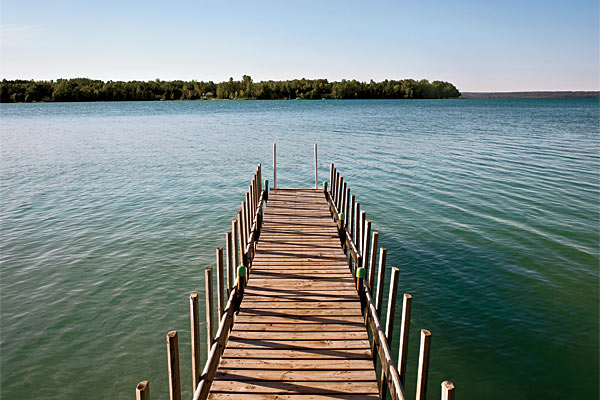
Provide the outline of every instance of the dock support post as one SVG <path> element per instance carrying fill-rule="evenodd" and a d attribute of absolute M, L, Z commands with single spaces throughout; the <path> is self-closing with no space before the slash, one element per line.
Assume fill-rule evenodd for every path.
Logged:
<path fill-rule="evenodd" d="M 228 299 L 233 287 L 233 282 L 235 281 L 235 277 L 233 275 L 234 270 L 233 259 L 234 259 L 233 252 L 232 232 L 227 231 L 226 234 L 226 251 L 227 273 L 227 297 Z"/>
<path fill-rule="evenodd" d="M 330 165 L 330 178 L 329 185 L 331 190 L 333 190 L 334 184 L 333 186 L 334 170 L 334 165 L 332 162 Z"/>
<path fill-rule="evenodd" d="M 216 250 L 216 257 L 217 279 L 217 283 L 218 319 L 220 320 L 223 314 L 225 307 L 224 281 L 223 251 L 223 248 L 219 246 Z"/>
<path fill-rule="evenodd" d="M 239 310 L 240 305 L 242 300 L 244 289 L 246 284 L 247 276 L 247 270 L 245 266 L 242 265 L 238 267 L 237 272 L 238 279 L 237 280 L 237 284 L 236 297 L 237 295 L 236 304 L 236 310 Z"/>
<path fill-rule="evenodd" d="M 403 299 L 403 303 L 401 325 L 399 348 L 398 365 L 400 382 L 404 388 L 405 384 L 408 346 L 410 321 L 412 297 L 410 294 L 404 294 Z"/>
<path fill-rule="evenodd" d="M 232 221 L 232 236 L 234 255 L 234 272 L 235 270 L 239 264 L 240 257 L 239 256 L 239 242 L 240 244 L 239 235 L 239 229 L 238 220 L 234 219 Z"/>
<path fill-rule="evenodd" d="M 170 400 L 181 400 L 180 375 L 179 365 L 178 342 L 177 331 L 169 331 L 166 337 L 167 341 L 168 364 L 169 380 L 169 386 Z"/>
<path fill-rule="evenodd" d="M 442 389 L 441 400 L 454 400 L 454 385 L 452 382 L 448 381 L 444 381 L 441 385 Z"/>
<path fill-rule="evenodd" d="M 345 225 L 349 233 L 349 226 L 351 222 L 350 215 L 351 211 L 350 210 L 350 198 L 351 200 L 350 193 L 350 188 L 345 188 L 345 205 L 343 211 L 345 214 Z"/>
<path fill-rule="evenodd" d="M 212 268 L 205 268 L 205 277 L 206 311 L 206 317 L 207 339 L 207 353 L 209 353 L 214 339 L 213 322 L 213 306 L 212 283 Z"/>
<path fill-rule="evenodd" d="M 391 335 L 393 327 L 393 319 L 395 310 L 396 292 L 397 288 L 398 276 L 399 269 L 394 267 L 392 271 L 388 303 L 386 323 L 385 330 L 385 336 L 388 343 L 391 343 Z M 387 390 L 386 383 L 386 374 L 382 373 L 380 383 L 380 397 L 384 400 L 386 397 Z"/>
<path fill-rule="evenodd" d="M 340 212 L 345 212 L 347 200 L 346 196 L 347 192 L 347 182 L 343 182 L 342 186 L 341 187 L 341 195 L 340 206 L 339 208 Z"/>
<path fill-rule="evenodd" d="M 354 214 L 355 220 L 354 226 L 355 240 L 355 244 L 360 254 L 361 252 L 362 255 L 361 244 L 361 226 L 360 221 L 361 215 L 360 206 L 360 202 L 356 202 L 355 205 L 355 210 Z M 356 266 L 360 268 L 360 265 Z"/>
<path fill-rule="evenodd" d="M 363 257 L 363 263 L 362 267 L 367 269 L 369 263 L 369 259 L 368 255 L 370 238 L 371 232 L 371 220 L 366 220 L 366 223 L 362 225 L 365 227 L 363 234 L 363 243 L 361 252 Z M 364 216 L 366 218 L 366 214 L 363 210 L 361 216 Z"/>
<path fill-rule="evenodd" d="M 276 158 L 276 143 L 273 143 L 273 188 L 276 189 L 277 187 L 277 177 Z"/>
<path fill-rule="evenodd" d="M 315 172 L 315 189 L 318 189 L 318 172 L 317 153 L 317 145 L 315 142 L 314 147 L 314 154 Z"/>
<path fill-rule="evenodd" d="M 383 295 L 383 291 L 384 277 L 386 261 L 387 249 L 385 248 L 380 248 L 379 265 L 378 277 L 377 284 L 377 288 L 376 303 L 375 305 L 378 317 L 380 318 L 381 314 L 382 303 Z"/>
<path fill-rule="evenodd" d="M 430 349 L 431 343 L 431 334 L 428 330 L 422 329 L 421 332 L 421 337 L 419 359 L 419 363 L 417 375 L 417 379 L 416 400 L 425 400 L 426 396 L 428 376 L 429 358 Z"/>
<path fill-rule="evenodd" d="M 192 388 L 192 392 L 195 392 L 197 386 L 200 380 L 202 370 L 202 366 L 200 362 L 200 333 L 199 331 L 200 327 L 198 317 L 198 293 L 190 293 L 190 312 L 191 334 L 192 367 L 193 384 Z"/>
<path fill-rule="evenodd" d="M 372 235 L 370 254 L 369 271 L 369 288 L 372 295 L 375 295 L 374 288 L 374 283 L 376 259 L 378 242 L 378 232 L 373 232 Z"/>
<path fill-rule="evenodd" d="M 350 237 L 352 240 L 355 229 L 354 214 L 355 205 L 356 201 L 355 200 L 355 195 L 351 195 L 351 199 L 349 211 L 348 225 Z"/>
<path fill-rule="evenodd" d="M 244 203 L 242 200 L 242 209 L 238 210 L 238 214 L 237 216 L 238 220 L 237 223 L 238 235 L 240 250 L 240 261 L 243 265 L 244 261 L 244 254 L 246 250 L 246 246 L 243 245 L 246 240 L 244 233 L 245 228 L 244 227 L 244 217 L 243 213 L 244 207 Z M 240 265 L 239 262 L 238 265 Z"/>
<path fill-rule="evenodd" d="M 399 271 L 399 269 L 394 267 L 392 271 L 387 309 L 385 332 L 386 339 L 391 343 L 393 328 L 395 308 Z"/>
<path fill-rule="evenodd" d="M 150 396 L 149 381 L 142 381 L 137 384 L 136 389 L 136 400 L 149 400 Z"/>

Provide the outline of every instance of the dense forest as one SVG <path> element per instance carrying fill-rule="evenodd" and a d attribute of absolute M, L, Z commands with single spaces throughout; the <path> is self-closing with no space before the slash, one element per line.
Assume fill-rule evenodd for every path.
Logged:
<path fill-rule="evenodd" d="M 254 82 L 250 76 L 244 75 L 241 81 L 230 80 L 221 83 L 194 81 L 112 81 L 107 82 L 85 78 L 59 79 L 55 81 L 9 80 L 4 79 L 0 84 L 0 102 L 79 101 L 139 101 L 162 100 L 238 99 L 423 99 L 432 99 L 460 97 L 460 92 L 450 83 L 441 81 L 415 80 L 411 79 L 362 82 L 354 80 L 346 80 L 330 82 L 326 79 L 307 80 L 303 79 L 280 81 L 268 81 Z"/>

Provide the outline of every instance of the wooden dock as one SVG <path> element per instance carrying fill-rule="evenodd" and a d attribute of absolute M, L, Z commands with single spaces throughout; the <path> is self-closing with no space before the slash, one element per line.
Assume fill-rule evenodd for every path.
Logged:
<path fill-rule="evenodd" d="M 365 329 L 360 300 L 341 245 L 337 227 L 331 217 L 328 204 L 322 190 L 306 189 L 277 189 L 270 192 L 260 237 L 252 265 L 251 273 L 241 306 L 210 390 L 209 399 L 253 399 L 266 398 L 266 394 L 288 395 L 284 398 L 299 394 L 320 395 L 319 398 L 344 398 L 379 399 L 379 391 L 372 360 L 369 338 Z"/>
<path fill-rule="evenodd" d="M 403 295 L 398 354 L 396 363 L 389 346 L 393 333 L 399 270 L 392 267 L 384 326 L 380 321 L 383 305 L 383 283 L 385 276 L 386 249 L 378 247 L 378 233 L 371 230 L 371 223 L 336 168 L 331 164 L 329 182 L 324 182 L 322 189 L 317 188 L 317 156 L 315 144 L 315 188 L 277 188 L 275 145 L 273 163 L 273 190 L 263 184 L 260 163 L 230 230 L 226 235 L 225 251 L 221 246 L 216 251 L 216 293 L 213 293 L 212 267 L 205 270 L 206 340 L 207 358 L 203 368 L 200 359 L 201 349 L 198 294 L 191 293 L 190 301 L 193 400 L 265 400 L 383 399 L 404 400 L 412 297 L 408 293 Z M 181 400 L 181 389 L 177 330 L 167 333 L 167 346 L 170 400 Z M 421 332 L 416 388 L 416 400 L 426 400 L 431 333 L 423 328 Z M 149 400 L 149 382 L 144 380 L 136 386 L 136 400 Z M 446 380 L 441 386 L 441 400 L 454 400 L 454 385 Z M 214 320 L 215 307 L 218 325 Z"/>

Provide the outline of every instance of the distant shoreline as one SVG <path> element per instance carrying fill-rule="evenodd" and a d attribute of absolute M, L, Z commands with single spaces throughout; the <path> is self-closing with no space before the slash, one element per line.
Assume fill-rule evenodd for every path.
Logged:
<path fill-rule="evenodd" d="M 461 92 L 461 96 L 459 98 L 463 99 L 480 98 L 600 98 L 600 91 L 520 91 L 518 92 Z"/>

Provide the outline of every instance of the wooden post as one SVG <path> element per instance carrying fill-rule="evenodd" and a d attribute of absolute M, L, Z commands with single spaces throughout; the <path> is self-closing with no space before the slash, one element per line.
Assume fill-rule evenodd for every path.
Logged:
<path fill-rule="evenodd" d="M 346 199 L 346 194 L 347 182 L 343 182 L 342 186 L 341 187 L 341 195 L 340 206 L 339 208 L 340 212 L 344 212 L 346 205 L 347 200 Z"/>
<path fill-rule="evenodd" d="M 249 196 L 249 200 L 248 204 L 250 220 L 251 221 L 249 226 L 251 227 L 255 208 L 254 205 L 254 177 L 253 180 L 250 185 L 248 190 Z"/>
<path fill-rule="evenodd" d="M 349 228 L 350 238 L 352 241 L 355 228 L 354 215 L 355 203 L 356 203 L 355 199 L 355 195 L 351 195 L 351 203 L 349 213 Z"/>
<path fill-rule="evenodd" d="M 317 144 L 314 144 L 314 154 L 315 172 L 315 189 L 318 189 L 318 172 L 317 153 Z"/>
<path fill-rule="evenodd" d="M 363 264 L 362 266 L 366 271 L 369 264 L 369 259 L 368 255 L 370 238 L 371 232 L 371 222 L 370 220 L 366 220 L 365 229 L 363 233 L 363 244 L 362 248 Z M 362 214 L 366 217 L 366 213 L 362 210 Z"/>
<path fill-rule="evenodd" d="M 169 377 L 169 386 L 170 400 L 181 400 L 180 376 L 179 363 L 178 344 L 177 331 L 169 331 L 166 337 L 167 341 L 168 369 Z"/>
<path fill-rule="evenodd" d="M 411 309 L 412 297 L 410 294 L 404 294 L 403 298 L 403 302 L 401 326 L 399 348 L 398 365 L 399 375 L 402 386 L 405 386 L 406 371 L 409 333 Z"/>
<path fill-rule="evenodd" d="M 336 206 L 338 210 L 341 210 L 342 206 L 343 198 L 343 190 L 344 180 L 343 176 L 340 175 L 339 179 L 337 193 L 338 191 L 338 201 Z"/>
<path fill-rule="evenodd" d="M 356 271 L 356 285 L 357 291 L 361 300 L 361 305 L 363 302 L 363 293 L 362 295 L 364 288 L 364 280 L 366 275 L 366 271 L 362 268 L 358 268 Z"/>
<path fill-rule="evenodd" d="M 341 180 L 341 175 L 337 169 L 336 170 L 336 197 L 335 195 L 336 202 L 336 206 L 339 210 L 340 193 L 341 183 L 340 178 Z"/>
<path fill-rule="evenodd" d="M 277 178 L 276 159 L 276 145 L 277 144 L 273 143 L 273 189 L 276 189 L 277 187 Z"/>
<path fill-rule="evenodd" d="M 247 271 L 246 267 L 242 265 L 238 267 L 237 273 L 238 277 L 237 286 L 237 295 L 240 302 L 242 297 L 247 280 Z"/>
<path fill-rule="evenodd" d="M 351 213 L 350 208 L 350 188 L 346 188 L 345 201 L 344 211 L 345 215 L 345 225 L 347 230 L 349 231 L 349 227 L 351 219 L 350 214 Z"/>
<path fill-rule="evenodd" d="M 240 257 L 239 254 L 239 230 L 238 223 L 239 217 L 238 215 L 238 220 L 234 219 L 232 221 L 232 236 L 234 255 L 234 272 L 235 270 L 239 264 Z M 239 209 L 238 212 L 239 214 Z"/>
<path fill-rule="evenodd" d="M 233 253 L 233 249 L 232 232 L 228 231 L 226 234 L 226 251 L 227 273 L 227 297 L 228 299 L 232 289 L 235 278 L 233 275 L 234 268 L 233 261 L 234 258 Z"/>
<path fill-rule="evenodd" d="M 251 207 L 249 197 L 249 193 L 247 192 L 245 193 L 246 201 L 246 243 L 244 243 L 244 248 L 250 240 L 250 235 L 252 224 L 252 217 L 250 207 Z"/>
<path fill-rule="evenodd" d="M 361 237 L 360 250 L 362 255 L 364 256 L 366 251 L 367 250 L 363 247 L 365 238 L 366 218 L 366 213 L 363 209 L 360 214 L 360 225 Z"/>
<path fill-rule="evenodd" d="M 334 169 L 334 165 L 332 162 L 330 165 L 330 179 L 329 184 L 331 191 L 333 188 L 333 183 Z"/>
<path fill-rule="evenodd" d="M 209 353 L 214 339 L 213 320 L 213 306 L 212 283 L 212 268 L 205 268 L 205 277 L 206 313 L 207 342 L 207 354 Z"/>
<path fill-rule="evenodd" d="M 225 308 L 224 277 L 223 254 L 223 249 L 220 245 L 216 250 L 216 257 L 217 279 L 217 290 L 218 312 L 218 319 L 220 320 L 223 314 Z"/>
<path fill-rule="evenodd" d="M 198 293 L 190 293 L 189 301 L 190 299 L 190 312 L 191 334 L 192 365 L 192 375 L 193 381 L 192 392 L 195 392 L 197 386 L 200 380 L 201 373 L 203 368 L 200 362 L 200 331 L 199 333 L 200 326 L 198 318 Z"/>
<path fill-rule="evenodd" d="M 361 234 L 360 213 L 361 215 L 360 208 L 360 202 L 356 202 L 355 205 L 355 210 L 354 214 L 355 220 L 354 228 L 355 232 L 355 244 L 359 252 L 362 252 L 361 247 Z M 360 264 L 359 266 L 356 267 L 360 267 Z"/>
<path fill-rule="evenodd" d="M 387 341 L 391 343 L 393 328 L 396 298 L 398 281 L 399 269 L 394 267 L 392 268 L 392 272 L 390 284 L 389 293 L 386 322 L 385 330 L 385 334 Z"/>
<path fill-rule="evenodd" d="M 379 266 L 377 288 L 376 303 L 375 305 L 378 317 L 382 316 L 381 315 L 382 301 L 383 295 L 384 275 L 386 260 L 386 256 L 387 252 L 386 248 L 380 248 Z"/>
<path fill-rule="evenodd" d="M 136 389 L 136 400 L 149 400 L 150 396 L 149 381 L 142 381 L 137 384 Z"/>
<path fill-rule="evenodd" d="M 257 168 L 257 173 L 258 187 L 258 191 L 259 197 L 260 199 L 260 194 L 262 190 L 262 168 L 261 163 L 258 163 Z"/>
<path fill-rule="evenodd" d="M 245 201 L 242 201 L 241 204 L 241 222 L 240 220 L 241 236 L 242 240 L 240 244 L 241 248 L 242 259 L 242 263 L 243 263 L 244 257 L 247 241 L 247 219 L 246 212 Z"/>
<path fill-rule="evenodd" d="M 332 197 L 334 204 L 337 204 L 337 196 L 339 173 L 336 168 L 334 172 L 334 183 L 332 187 Z"/>
<path fill-rule="evenodd" d="M 454 392 L 455 388 L 453 383 L 449 381 L 443 381 L 441 385 L 442 391 L 441 396 L 441 400 L 454 400 Z"/>
<path fill-rule="evenodd" d="M 421 332 L 421 337 L 419 359 L 419 363 L 417 375 L 417 379 L 416 400 L 425 400 L 426 398 L 427 385 L 428 375 L 429 361 L 429 357 L 431 342 L 431 334 L 428 330 L 422 329 Z"/>
<path fill-rule="evenodd" d="M 373 232 L 372 235 L 370 254 L 369 271 L 369 288 L 373 296 L 374 294 L 374 284 L 376 257 L 377 253 L 378 239 L 378 232 Z"/>
<path fill-rule="evenodd" d="M 333 169 L 331 177 L 331 182 L 329 182 L 331 187 L 329 190 L 331 193 L 331 198 L 335 203 L 335 184 L 337 177 L 337 168 L 334 167 L 332 162 L 331 167 L 332 165 Z"/>

